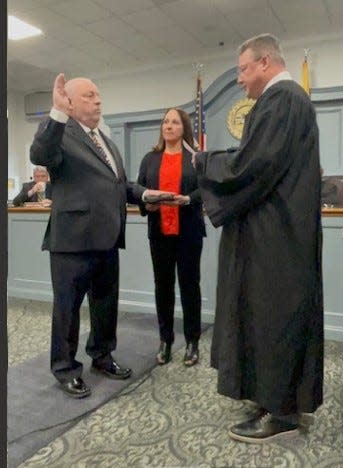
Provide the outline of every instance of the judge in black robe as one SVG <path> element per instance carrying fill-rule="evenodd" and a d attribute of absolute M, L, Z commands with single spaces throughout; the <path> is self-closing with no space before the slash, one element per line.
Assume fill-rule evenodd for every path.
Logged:
<path fill-rule="evenodd" d="M 219 250 L 217 301 L 211 356 L 211 365 L 218 370 L 218 392 L 235 399 L 253 400 L 263 411 L 273 414 L 274 427 L 250 424 L 246 433 L 260 432 L 251 436 L 230 434 L 234 438 L 248 442 L 260 441 L 285 430 L 280 421 L 301 412 L 314 412 L 322 402 L 323 370 L 323 318 L 321 254 L 322 242 L 320 198 L 321 194 L 318 131 L 314 107 L 305 91 L 293 81 L 285 69 L 283 60 L 275 64 L 267 54 L 260 60 L 249 47 L 240 57 L 249 64 L 242 64 L 239 79 L 246 89 L 248 97 L 258 98 L 246 119 L 240 147 L 234 154 L 219 151 L 196 153 L 194 163 L 200 179 L 201 193 L 208 216 L 215 227 L 223 226 Z M 257 67 L 247 79 L 248 84 L 243 80 L 246 66 Z"/>

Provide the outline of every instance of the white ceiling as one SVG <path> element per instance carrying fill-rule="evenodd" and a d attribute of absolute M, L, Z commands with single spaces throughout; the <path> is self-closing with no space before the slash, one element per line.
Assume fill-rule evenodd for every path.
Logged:
<path fill-rule="evenodd" d="M 8 13 L 16 16 L 43 30 L 44 35 L 20 41 L 8 41 L 8 89 L 28 92 L 50 89 L 56 74 L 63 71 L 69 76 L 87 76 L 94 79 L 107 78 L 119 74 L 181 63 L 193 62 L 232 51 L 244 40 L 253 35 L 269 31 L 284 41 L 294 41 L 316 36 L 327 36 L 343 33 L 343 0 L 8 0 Z M 304 48 L 308 45 L 304 40 Z"/>

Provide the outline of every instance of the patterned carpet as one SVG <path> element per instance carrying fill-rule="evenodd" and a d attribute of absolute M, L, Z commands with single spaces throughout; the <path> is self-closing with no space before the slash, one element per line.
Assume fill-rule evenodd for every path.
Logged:
<path fill-rule="evenodd" d="M 172 362 L 168 366 L 157 367 L 148 375 L 125 389 L 119 397 L 111 401 L 87 417 L 25 462 L 19 467 L 80 468 L 96 467 L 121 468 L 179 467 L 206 468 L 215 467 L 254 468 L 343 468 L 343 343 L 331 341 L 326 343 L 325 354 L 325 404 L 317 411 L 315 419 L 304 417 L 304 426 L 299 436 L 280 438 L 269 444 L 257 445 L 234 442 L 227 435 L 232 424 L 243 420 L 254 411 L 252 404 L 235 401 L 218 395 L 216 391 L 216 371 L 208 366 L 212 330 L 210 328 L 202 337 L 200 349 L 201 361 L 197 366 L 187 369 L 182 365 L 183 349 L 174 354 Z M 50 324 L 50 314 L 46 304 L 29 301 L 11 301 L 8 314 L 9 344 L 9 364 L 13 365 L 49 348 Z M 88 326 L 88 314 L 83 314 L 81 329 L 86 331 Z"/>

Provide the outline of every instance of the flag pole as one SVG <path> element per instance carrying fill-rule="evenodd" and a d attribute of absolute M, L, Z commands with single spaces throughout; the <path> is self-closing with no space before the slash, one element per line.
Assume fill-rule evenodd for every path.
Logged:
<path fill-rule="evenodd" d="M 302 85 L 303 89 L 307 92 L 308 95 L 310 95 L 311 85 L 310 81 L 309 60 L 310 49 L 305 47 L 304 52 L 304 58 L 302 66 Z"/>
<path fill-rule="evenodd" d="M 195 101 L 195 107 L 194 130 L 194 137 L 195 145 L 201 150 L 206 150 L 206 133 L 205 116 L 203 102 L 203 97 L 201 79 L 201 71 L 204 66 L 201 62 L 192 64 L 193 68 L 196 72 L 197 80 L 196 94 Z"/>

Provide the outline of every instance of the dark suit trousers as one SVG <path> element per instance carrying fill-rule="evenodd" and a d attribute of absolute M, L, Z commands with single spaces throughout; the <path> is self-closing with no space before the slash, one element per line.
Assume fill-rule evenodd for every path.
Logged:
<path fill-rule="evenodd" d="M 56 379 L 62 382 L 80 376 L 82 372 L 82 364 L 75 359 L 78 346 L 80 318 L 80 307 L 86 294 L 88 294 L 90 317 L 90 332 L 86 347 L 86 353 L 94 360 L 106 359 L 116 347 L 116 333 L 118 309 L 119 269 L 118 249 L 114 248 L 108 251 L 98 251 L 75 253 L 50 253 L 51 272 L 54 297 L 52 325 L 51 358 L 51 369 Z"/>
<path fill-rule="evenodd" d="M 174 316 L 175 294 L 175 268 L 177 270 L 183 313 L 184 336 L 187 342 L 199 340 L 201 332 L 201 302 L 200 279 L 200 260 L 202 248 L 202 239 L 195 242 L 191 242 L 183 239 L 178 236 L 166 236 L 150 239 L 150 247 L 154 272 L 155 286 L 155 296 L 160 336 L 161 341 L 168 343 L 173 343 L 174 339 Z"/>

